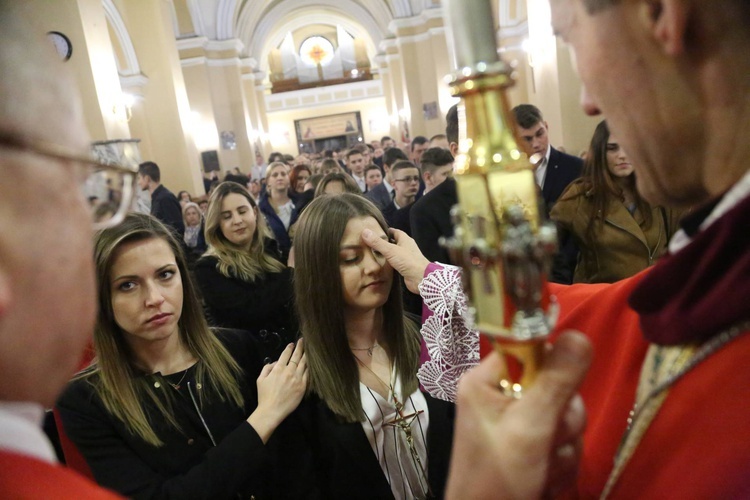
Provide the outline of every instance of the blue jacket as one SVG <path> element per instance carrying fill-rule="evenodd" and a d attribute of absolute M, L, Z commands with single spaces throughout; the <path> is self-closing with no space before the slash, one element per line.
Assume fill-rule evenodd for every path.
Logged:
<path fill-rule="evenodd" d="M 281 256 L 281 260 L 284 264 L 287 262 L 292 243 L 287 230 L 271 205 L 266 192 L 261 198 L 259 204 L 260 211 L 264 216 L 268 225 L 272 231 L 275 239 L 276 239 Z M 299 214 L 296 206 L 292 213 L 289 226 L 295 223 Z M 292 199 L 293 203 L 296 201 L 293 197 Z"/>

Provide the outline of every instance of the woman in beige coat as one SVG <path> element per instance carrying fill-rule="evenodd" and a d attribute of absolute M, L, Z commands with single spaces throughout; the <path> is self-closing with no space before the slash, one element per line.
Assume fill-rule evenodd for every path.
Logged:
<path fill-rule="evenodd" d="M 562 240 L 572 236 L 580 251 L 573 279 L 573 283 L 591 283 L 614 282 L 633 275 L 650 266 L 666 250 L 669 239 L 676 229 L 676 214 L 659 207 L 653 207 L 637 193 L 633 167 L 615 137 L 611 135 L 606 122 L 602 121 L 594 132 L 584 168 L 583 176 L 569 185 L 552 209 L 550 216 L 558 225 Z"/>

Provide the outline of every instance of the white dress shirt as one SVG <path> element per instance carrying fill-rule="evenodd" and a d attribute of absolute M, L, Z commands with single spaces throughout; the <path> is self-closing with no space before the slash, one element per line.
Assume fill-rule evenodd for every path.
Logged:
<path fill-rule="evenodd" d="M 29 402 L 16 402 L 0 401 L 0 449 L 32 457 L 50 463 L 58 463 L 53 447 L 42 430 L 41 425 L 44 415 L 44 409 L 40 404 Z"/>
<path fill-rule="evenodd" d="M 547 169 L 551 152 L 551 145 L 548 145 L 547 151 L 545 156 L 540 163 L 536 168 L 534 173 L 537 185 L 543 190 Z"/>

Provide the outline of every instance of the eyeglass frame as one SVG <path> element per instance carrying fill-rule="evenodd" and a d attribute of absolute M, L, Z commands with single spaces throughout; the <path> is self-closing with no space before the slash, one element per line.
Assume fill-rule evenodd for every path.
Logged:
<path fill-rule="evenodd" d="M 133 198 L 135 191 L 135 185 L 139 169 L 136 165 L 131 167 L 117 164 L 107 164 L 93 158 L 72 152 L 69 148 L 56 144 L 36 139 L 21 136 L 0 130 L 0 147 L 8 147 L 35 154 L 55 160 L 81 163 L 87 166 L 116 172 L 124 177 L 133 176 L 128 190 L 128 182 L 124 183 L 123 195 L 117 212 L 104 223 L 93 222 L 93 228 L 97 230 L 112 227 L 120 223 L 124 217 Z"/>
<path fill-rule="evenodd" d="M 416 175 L 418 176 L 408 176 L 401 179 L 394 179 L 394 182 L 414 182 L 418 183 L 420 180 L 420 176 Z"/>

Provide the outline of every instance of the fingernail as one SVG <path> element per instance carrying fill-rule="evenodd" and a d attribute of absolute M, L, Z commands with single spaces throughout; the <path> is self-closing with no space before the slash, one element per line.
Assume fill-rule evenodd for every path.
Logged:
<path fill-rule="evenodd" d="M 372 232 L 370 229 L 364 229 L 362 233 L 362 235 L 363 237 L 368 239 L 371 238 L 373 233 Z"/>

